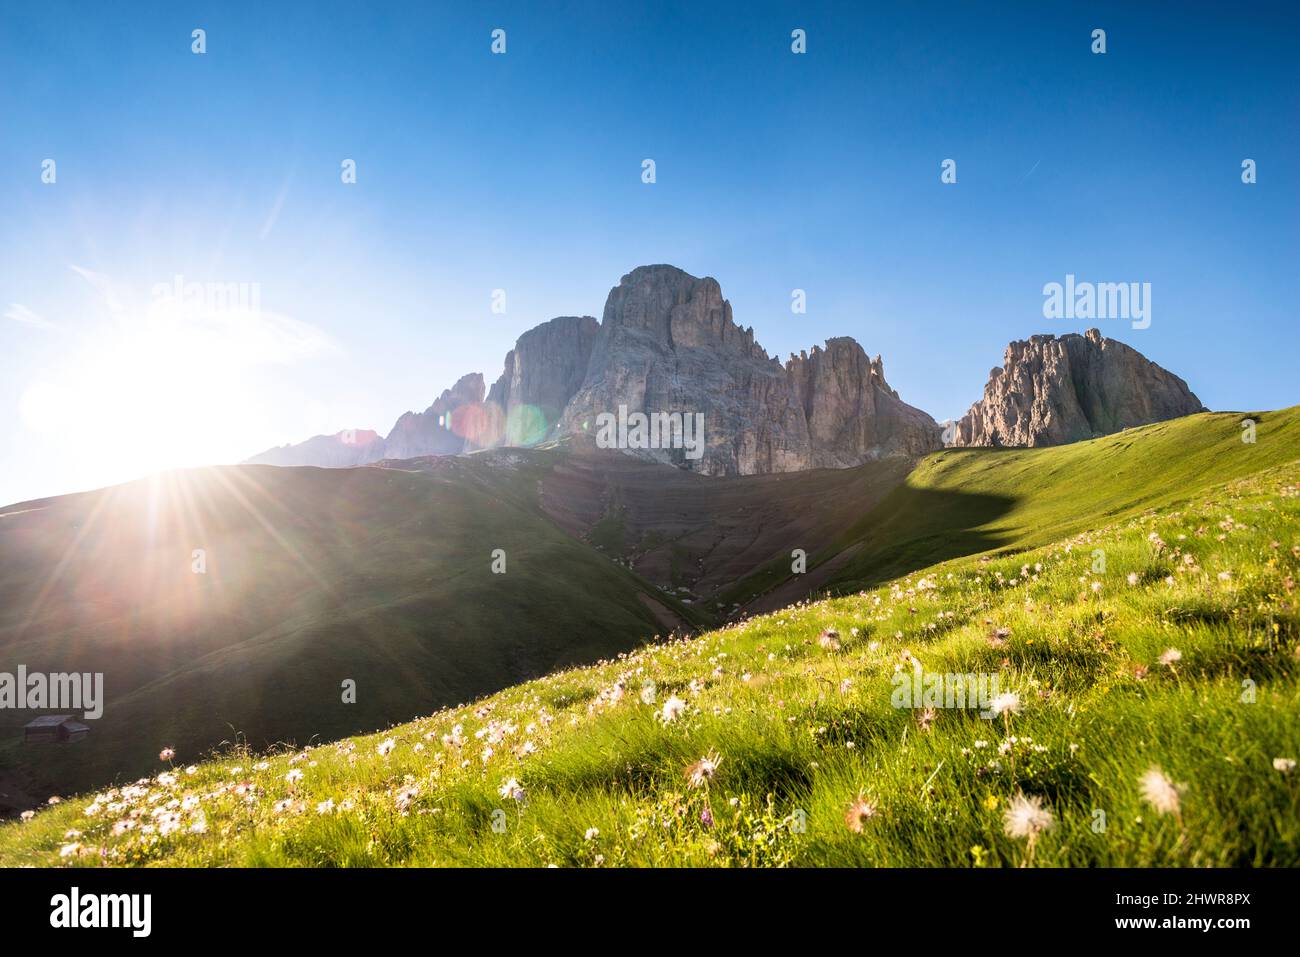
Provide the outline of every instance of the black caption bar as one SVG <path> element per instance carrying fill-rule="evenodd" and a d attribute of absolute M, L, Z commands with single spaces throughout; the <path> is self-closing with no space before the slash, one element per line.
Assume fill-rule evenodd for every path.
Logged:
<path fill-rule="evenodd" d="M 208 933 L 303 945 L 317 939 L 332 946 L 372 939 L 386 927 L 452 918 L 460 926 L 500 927 L 503 916 L 516 928 L 618 932 L 643 923 L 681 928 L 693 911 L 717 924 L 727 912 L 727 934 L 761 933 L 773 923 L 813 922 L 821 930 L 842 920 L 847 929 L 864 920 L 916 920 L 971 932 L 1003 926 L 1012 914 L 1018 930 L 1041 930 L 1080 939 L 1136 937 L 1182 939 L 1193 934 L 1225 944 L 1259 933 L 1273 934 L 1288 926 L 1300 880 L 1297 871 L 1017 870 L 768 871 L 366 870 L 29 870 L 0 870 L 0 910 L 7 928 L 24 934 L 110 938 L 126 946 L 191 941 Z"/>

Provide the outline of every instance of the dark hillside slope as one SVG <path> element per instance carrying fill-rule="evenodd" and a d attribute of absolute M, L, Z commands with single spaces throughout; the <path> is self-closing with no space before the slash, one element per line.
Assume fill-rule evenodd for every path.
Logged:
<path fill-rule="evenodd" d="M 696 614 L 559 529 L 514 489 L 534 480 L 506 469 L 495 482 L 467 480 L 464 475 L 368 468 L 344 470 L 242 466 L 185 471 L 84 494 L 24 503 L 0 512 L 0 671 L 103 672 L 107 703 L 88 740 L 48 747 L 21 744 L 21 726 L 35 715 L 29 711 L 0 711 L 0 769 L 18 770 L 34 785 L 57 790 L 139 773 L 165 745 L 183 745 L 190 754 L 241 734 L 253 745 L 366 731 L 563 667 L 608 656 L 697 620 Z M 342 703 L 342 682 L 356 681 L 356 704 Z M 492 573 L 493 550 L 505 552 L 506 574 Z M 207 571 L 195 573 L 195 550 L 202 549 Z"/>

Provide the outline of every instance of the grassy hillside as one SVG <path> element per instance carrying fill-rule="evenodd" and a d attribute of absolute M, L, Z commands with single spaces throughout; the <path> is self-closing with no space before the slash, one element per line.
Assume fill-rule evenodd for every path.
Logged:
<path fill-rule="evenodd" d="M 27 806 L 33 794 L 95 786 L 145 771 L 161 737 L 193 753 L 237 739 L 255 746 L 336 738 L 478 696 L 568 665 L 591 662 L 659 635 L 715 623 L 737 607 L 708 600 L 724 582 L 745 601 L 770 584 L 751 570 L 796 542 L 823 541 L 902 482 L 910 463 L 892 459 L 858 469 L 715 480 L 611 452 L 554 447 L 382 463 L 385 468 L 327 469 L 249 466 L 176 472 L 148 481 L 0 509 L 0 648 L 6 670 L 103 672 L 109 700 L 89 739 L 70 747 L 34 748 L 22 744 L 21 728 L 35 713 L 0 710 L 0 811 Z M 504 550 L 507 573 L 492 574 L 492 553 Z M 342 682 L 357 681 L 356 703 L 344 703 Z M 194 549 L 203 550 L 204 572 L 194 573 Z"/>
<path fill-rule="evenodd" d="M 567 531 L 628 563 L 639 574 L 724 619 L 789 576 L 792 549 L 816 550 L 837 538 L 846 527 L 873 509 L 906 478 L 914 463 L 904 457 L 888 457 L 851 469 L 830 469 L 736 477 L 707 477 L 609 451 L 582 448 L 571 442 L 570 454 L 553 454 L 540 484 L 540 506 Z M 810 593 L 797 586 L 794 601 Z"/>
<path fill-rule="evenodd" d="M 788 609 L 695 638 L 647 646 L 595 667 L 568 670 L 369 736 L 262 755 L 234 752 L 205 764 L 183 751 L 136 784 L 65 801 L 24 822 L 0 825 L 0 864 L 339 865 L 421 864 L 531 866 L 754 865 L 1299 865 L 1300 861 L 1300 627 L 1294 584 L 1300 565 L 1300 461 L 1186 496 L 1153 490 L 1152 507 L 1012 556 L 957 559 L 862 593 Z M 974 709 L 894 707 L 895 675 L 920 663 L 926 673 L 996 673 L 1003 693 L 998 717 L 985 721 Z M 1232 472 L 1238 467 L 1225 446 L 1205 463 Z M 1022 528 L 1008 508 L 990 536 Z M 1096 493 L 1081 480 L 1106 471 L 1075 473 L 1080 502 Z"/>
<path fill-rule="evenodd" d="M 1119 517 L 1186 498 L 1194 491 L 1290 461 L 1300 449 L 1300 406 L 1274 412 L 1206 413 L 1155 424 L 1072 445 L 1034 449 L 949 449 L 929 456 L 875 508 L 846 522 L 837 538 L 818 550 L 815 564 L 837 563 L 823 584 L 830 592 L 844 594 L 955 557 L 993 550 L 1008 552 L 1044 544 Z M 1249 417 L 1256 425 L 1256 442 L 1243 443 L 1241 422 Z"/>
<path fill-rule="evenodd" d="M 99 491 L 0 509 L 0 644 L 5 670 L 104 672 L 107 703 L 88 740 L 61 747 L 24 746 L 19 729 L 34 713 L 0 710 L 0 768 L 24 783 L 24 790 L 84 788 L 149 770 L 158 740 L 174 741 L 190 754 L 238 736 L 257 747 L 354 733 L 477 696 L 555 669 L 617 653 L 678 624 L 702 620 L 698 614 L 559 530 L 530 499 L 537 480 L 522 464 L 451 459 L 438 471 L 282 469 L 257 465 L 187 471 Z M 493 550 L 505 550 L 506 574 L 492 573 Z M 356 703 L 343 703 L 342 682 L 356 680 Z M 194 549 L 203 549 L 206 570 L 196 574 Z"/>

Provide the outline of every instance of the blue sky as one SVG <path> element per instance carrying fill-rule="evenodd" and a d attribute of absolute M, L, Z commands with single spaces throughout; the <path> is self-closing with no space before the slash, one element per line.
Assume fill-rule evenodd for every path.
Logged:
<path fill-rule="evenodd" d="M 738 320 L 780 357 L 842 334 L 883 355 L 887 377 L 904 398 L 940 419 L 965 412 L 1011 339 L 1090 325 L 1042 317 L 1043 284 L 1065 279 L 1151 282 L 1153 324 L 1141 331 L 1118 319 L 1092 323 L 1182 376 L 1210 408 L 1259 410 L 1297 403 L 1295 307 L 1300 91 L 1294 61 L 1300 18 L 1293 4 L 1235 4 L 1228 15 L 1208 5 L 1138 3 L 632 4 L 606 3 L 324 4 L 200 3 L 6 5 L 0 16 L 0 487 L 0 503 L 93 487 L 161 468 L 237 460 L 272 445 L 357 426 L 386 433 L 401 412 L 423 408 L 465 371 L 493 380 L 517 335 L 553 315 L 600 314 L 609 288 L 636 265 L 665 261 L 719 280 Z M 153 286 L 181 274 L 187 281 L 256 283 L 272 328 L 179 332 L 142 318 Z M 1241 184 L 1242 159 L 1258 162 L 1258 184 Z M 490 53 L 491 30 L 507 30 L 507 54 Z M 808 53 L 790 53 L 792 29 L 807 30 Z M 1107 30 L 1107 54 L 1090 53 L 1092 29 Z M 807 290 L 808 313 L 791 314 L 793 288 Z M 957 184 L 939 182 L 943 159 L 957 160 Z M 355 159 L 358 183 L 341 184 L 340 162 Z M 207 30 L 207 53 L 191 53 L 192 29 Z M 641 183 L 642 159 L 656 160 L 657 183 Z M 506 315 L 489 310 L 495 288 L 507 291 Z M 57 182 L 40 182 L 44 159 L 57 161 Z"/>

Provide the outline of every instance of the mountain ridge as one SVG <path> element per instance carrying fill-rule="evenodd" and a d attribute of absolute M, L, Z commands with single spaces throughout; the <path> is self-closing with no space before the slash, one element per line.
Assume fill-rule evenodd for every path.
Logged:
<path fill-rule="evenodd" d="M 1181 378 L 1157 365 L 1136 350 L 1091 328 L 1083 334 L 1037 335 L 1008 344 L 1002 366 L 992 369 L 983 395 L 957 424 L 955 446 L 998 445 L 1021 447 L 1065 444 L 1206 410 Z"/>
<path fill-rule="evenodd" d="M 982 398 L 945 432 L 927 412 L 906 403 L 886 379 L 881 355 L 872 358 L 854 337 L 836 335 L 781 362 L 758 344 L 752 327 L 739 326 L 716 278 L 694 276 L 668 263 L 633 268 L 608 294 L 600 322 L 590 316 L 560 316 L 541 323 L 520 335 L 490 389 L 482 373 L 467 373 L 423 412 L 404 412 L 384 439 L 349 445 L 338 433 L 268 450 L 247 460 L 247 464 L 346 466 L 503 446 L 528 447 L 561 436 L 593 431 L 600 416 L 620 410 L 648 414 L 703 414 L 704 436 L 698 455 L 677 447 L 623 449 L 631 454 L 711 476 L 779 473 L 819 468 L 849 468 L 886 455 L 915 459 L 946 445 L 1054 446 L 1204 410 L 1185 382 L 1127 345 L 1091 329 L 1084 333 L 1038 334 L 1007 344 L 1003 365 L 992 370 Z"/>

